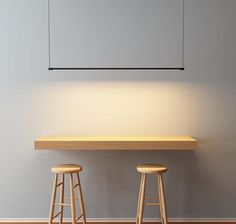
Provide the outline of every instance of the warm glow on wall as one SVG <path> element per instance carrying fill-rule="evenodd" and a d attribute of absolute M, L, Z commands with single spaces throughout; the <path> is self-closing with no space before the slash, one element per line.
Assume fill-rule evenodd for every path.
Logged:
<path fill-rule="evenodd" d="M 192 86 L 179 83 L 161 82 L 117 82 L 63 82 L 51 83 L 41 86 L 38 102 L 40 106 L 43 129 L 48 132 L 42 135 L 59 134 L 100 135 L 182 135 L 191 134 L 193 126 L 195 125 L 196 113 L 196 107 L 193 100 L 196 95 Z"/>

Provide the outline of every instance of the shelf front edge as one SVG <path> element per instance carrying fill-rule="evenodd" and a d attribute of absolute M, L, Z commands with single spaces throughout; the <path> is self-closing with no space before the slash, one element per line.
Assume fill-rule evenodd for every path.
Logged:
<path fill-rule="evenodd" d="M 36 140 L 34 144 L 36 150 L 193 150 L 197 149 L 197 140 L 191 137 L 187 140 L 166 140 L 162 141 L 154 140 L 147 141 L 123 140 L 116 140 L 112 141 L 100 140 L 88 140 L 84 141 L 76 140 L 55 140 L 55 139 L 51 141 L 47 139 L 47 140 L 40 139 Z"/>

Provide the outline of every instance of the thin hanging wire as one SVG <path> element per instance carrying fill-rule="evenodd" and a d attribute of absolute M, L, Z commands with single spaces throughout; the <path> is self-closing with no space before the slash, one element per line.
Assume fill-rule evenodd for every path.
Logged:
<path fill-rule="evenodd" d="M 183 21 L 182 28 L 183 26 L 182 31 L 182 68 L 184 68 L 185 62 L 184 64 L 184 59 L 185 53 L 184 55 L 185 51 L 184 53 L 185 49 L 185 0 L 183 0 Z"/>
<path fill-rule="evenodd" d="M 50 0 L 48 0 L 48 60 L 49 66 L 48 64 L 50 70 L 50 64 L 51 66 L 50 62 L 51 54 L 50 49 L 51 51 L 50 41 L 51 43 L 50 38 Z"/>

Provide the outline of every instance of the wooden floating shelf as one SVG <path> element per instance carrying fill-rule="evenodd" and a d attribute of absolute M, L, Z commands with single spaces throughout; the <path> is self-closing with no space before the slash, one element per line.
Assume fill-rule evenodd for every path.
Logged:
<path fill-rule="evenodd" d="M 35 149 L 38 150 L 193 150 L 197 148 L 197 140 L 189 136 L 174 136 L 170 137 L 162 136 L 137 137 L 99 137 L 67 136 L 49 136 L 47 137 L 41 137 L 35 141 Z"/>

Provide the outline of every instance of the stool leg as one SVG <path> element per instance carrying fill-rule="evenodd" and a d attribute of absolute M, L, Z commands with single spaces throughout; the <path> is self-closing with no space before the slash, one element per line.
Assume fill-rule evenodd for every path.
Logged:
<path fill-rule="evenodd" d="M 144 206 L 145 198 L 146 182 L 146 174 L 142 174 L 141 182 L 140 191 L 139 201 L 138 205 L 137 218 L 136 224 L 142 224 L 143 216 Z"/>
<path fill-rule="evenodd" d="M 61 183 L 60 194 L 60 214 L 59 221 L 60 219 L 59 224 L 62 224 L 63 218 L 63 210 L 64 206 L 62 205 L 64 202 L 64 175 L 63 173 L 61 177 L 61 181 L 62 185 Z"/>
<path fill-rule="evenodd" d="M 163 224 L 167 224 L 168 223 L 167 212 L 166 205 L 165 196 L 164 187 L 162 174 L 158 174 L 157 177 L 158 175 L 158 182 L 159 192 L 160 208 L 161 215 L 162 221 Z"/>
<path fill-rule="evenodd" d="M 142 185 L 143 179 L 143 175 L 141 175 L 141 179 L 139 193 L 138 199 L 137 210 L 136 220 L 136 224 L 138 224 L 139 220 L 139 215 L 140 209 L 141 199 Z"/>
<path fill-rule="evenodd" d="M 53 191 L 51 201 L 50 211 L 49 218 L 49 224 L 52 224 L 53 222 L 54 213 L 55 205 L 56 195 L 57 189 L 58 175 L 56 172 L 54 179 Z"/>
<path fill-rule="evenodd" d="M 161 199 L 162 201 L 161 197 L 162 199 L 161 192 L 160 181 L 159 174 L 157 174 L 158 186 L 159 201 L 160 207 L 160 213 L 162 224 L 164 224 L 163 213 L 162 202 Z"/>
<path fill-rule="evenodd" d="M 70 174 L 70 188 L 71 204 L 71 210 L 72 220 L 72 224 L 76 224 L 76 214 L 75 203 L 74 188 L 73 174 Z"/>
<path fill-rule="evenodd" d="M 80 180 L 79 173 L 77 173 L 78 185 L 79 183 L 78 188 L 78 190 L 79 202 L 81 214 L 83 214 L 83 224 L 86 224 L 86 217 L 85 213 L 84 202 L 83 197 L 81 184 Z"/>

